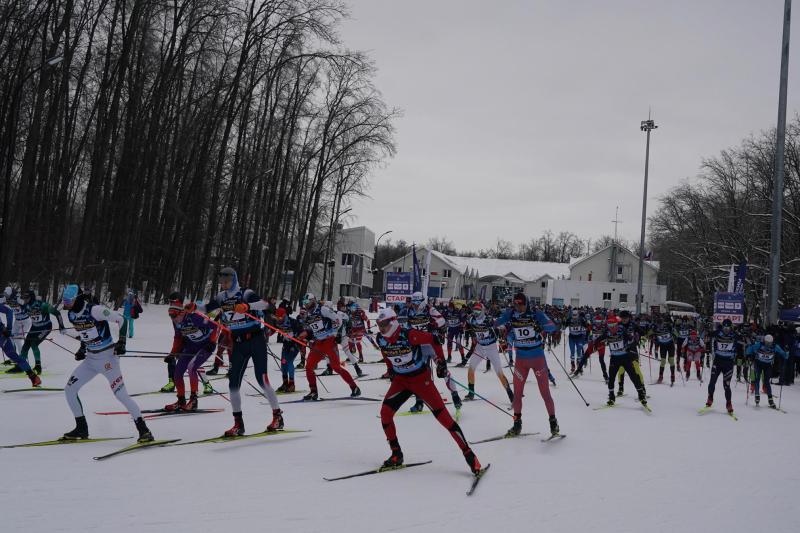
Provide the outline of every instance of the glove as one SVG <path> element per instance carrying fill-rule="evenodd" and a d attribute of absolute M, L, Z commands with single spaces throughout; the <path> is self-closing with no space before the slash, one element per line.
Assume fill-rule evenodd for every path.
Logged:
<path fill-rule="evenodd" d="M 2 335 L 4 337 L 10 337 L 11 333 L 9 329 L 7 327 L 3 326 L 1 327 L 0 328 L 0 335 Z"/>
<path fill-rule="evenodd" d="M 342 336 L 339 334 L 337 334 L 335 338 L 335 342 L 337 345 L 342 343 Z"/>
<path fill-rule="evenodd" d="M 234 310 L 236 313 L 243 314 L 247 313 L 250 309 L 250 306 L 246 303 L 239 303 L 234 306 Z"/>
<path fill-rule="evenodd" d="M 86 356 L 86 350 L 85 346 L 82 345 L 75 354 L 75 360 L 78 361 L 84 360 Z"/>
<path fill-rule="evenodd" d="M 168 363 L 169 363 L 174 360 L 176 356 L 175 355 L 174 353 L 170 353 L 170 354 L 166 356 L 163 360 L 163 362 Z"/>
<path fill-rule="evenodd" d="M 447 364 L 445 359 L 437 360 L 436 367 L 436 371 L 437 377 L 442 378 L 446 378 L 448 374 Z"/>
<path fill-rule="evenodd" d="M 121 355 L 126 353 L 126 341 L 124 340 L 120 340 L 115 344 L 114 349 L 114 354 L 117 355 Z"/>

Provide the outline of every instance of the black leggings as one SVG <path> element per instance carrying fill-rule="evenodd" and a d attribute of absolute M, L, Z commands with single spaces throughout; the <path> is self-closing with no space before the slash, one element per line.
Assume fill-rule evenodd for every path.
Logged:
<path fill-rule="evenodd" d="M 614 392 L 614 376 L 616 376 L 620 368 L 623 368 L 630 378 L 639 395 L 640 400 L 645 398 L 645 390 L 644 385 L 634 367 L 634 356 L 627 354 L 622 356 L 613 355 L 610 357 L 609 374 L 608 386 L 609 392 L 609 396 L 613 398 Z"/>
<path fill-rule="evenodd" d="M 254 370 L 255 378 L 259 385 L 263 388 L 264 384 L 264 377 L 267 372 L 267 350 L 265 339 L 262 332 L 258 331 L 238 339 L 234 338 L 233 349 L 230 356 L 229 383 L 229 390 L 240 389 L 241 385 L 249 361 L 252 357 Z"/>
<path fill-rule="evenodd" d="M 721 373 L 723 376 L 723 385 L 725 393 L 726 402 L 730 402 L 732 395 L 730 384 L 732 378 L 734 363 L 733 359 L 723 358 L 714 358 L 712 370 L 709 382 L 708 391 L 709 396 L 713 398 L 716 382 Z"/>
<path fill-rule="evenodd" d="M 761 377 L 763 373 L 763 382 L 769 399 L 773 397 L 770 379 L 771 380 L 772 375 L 772 362 L 769 363 L 755 360 L 754 363 L 754 377 L 755 375 L 754 384 L 754 394 L 757 399 L 760 395 L 760 387 Z"/>

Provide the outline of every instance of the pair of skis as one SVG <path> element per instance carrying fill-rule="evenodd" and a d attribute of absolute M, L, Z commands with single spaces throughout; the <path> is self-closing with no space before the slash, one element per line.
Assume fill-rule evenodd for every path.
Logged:
<path fill-rule="evenodd" d="M 593 408 L 594 411 L 599 411 L 613 408 L 618 406 L 619 404 L 615 402 L 614 404 L 605 404 L 601 406 Z M 640 404 L 645 412 L 649 414 L 653 412 L 651 408 L 647 405 Z"/>
<path fill-rule="evenodd" d="M 388 467 L 380 467 L 362 472 L 336 477 L 322 479 L 329 482 L 349 479 L 384 473 L 399 470 L 430 464 L 433 461 L 429 460 L 420 462 L 403 464 L 398 466 Z M 486 472 L 490 468 L 491 464 L 487 464 L 487 466 L 481 469 L 478 473 L 474 474 L 469 488 L 465 495 L 469 496 L 472 495 L 475 491 L 480 481 Z"/>
<path fill-rule="evenodd" d="M 473 445 L 503 440 L 523 437 L 539 435 L 539 432 L 533 432 L 529 433 L 521 433 L 516 435 L 507 433 L 505 434 L 476 441 L 469 443 Z M 564 439 L 568 435 L 559 433 L 545 438 L 539 440 L 544 443 Z"/>
<path fill-rule="evenodd" d="M 711 411 L 712 407 L 710 406 L 704 406 L 698 410 L 698 415 L 703 415 Z M 738 417 L 731 411 L 727 411 L 726 413 L 729 417 L 730 418 L 735 421 L 738 421 Z"/>

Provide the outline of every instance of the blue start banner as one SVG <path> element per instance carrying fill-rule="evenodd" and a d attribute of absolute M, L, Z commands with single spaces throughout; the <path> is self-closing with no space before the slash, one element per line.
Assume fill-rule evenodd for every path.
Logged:
<path fill-rule="evenodd" d="M 731 320 L 732 324 L 740 324 L 744 322 L 745 315 L 744 294 L 732 292 L 719 292 L 715 294 L 714 311 L 714 322 L 720 323 L 727 319 Z"/>
<path fill-rule="evenodd" d="M 405 302 L 407 296 L 411 295 L 413 291 L 412 272 L 386 272 L 386 285 L 385 289 L 386 295 L 386 302 L 390 303 Z"/>

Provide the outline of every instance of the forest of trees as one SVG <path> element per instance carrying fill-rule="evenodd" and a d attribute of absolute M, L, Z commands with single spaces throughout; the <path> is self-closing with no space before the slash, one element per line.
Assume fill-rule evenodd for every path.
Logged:
<path fill-rule="evenodd" d="M 0 7 L 0 244 L 0 278 L 37 286 L 40 293 L 53 295 L 61 283 L 75 281 L 118 294 L 129 286 L 143 288 L 152 300 L 178 288 L 190 296 L 204 293 L 219 266 L 232 264 L 245 274 L 243 281 L 267 294 L 276 292 L 289 271 L 293 272 L 292 294 L 304 290 L 313 268 L 329 243 L 351 198 L 364 194 L 370 169 L 394 153 L 393 120 L 399 112 L 387 106 L 373 85 L 374 67 L 366 55 L 346 49 L 335 33 L 346 11 L 338 0 L 5 0 Z"/>
<path fill-rule="evenodd" d="M 722 151 L 719 155 L 703 162 L 699 178 L 675 187 L 660 199 L 660 205 L 650 219 L 649 233 L 656 259 L 660 260 L 663 279 L 667 284 L 672 298 L 690 302 L 709 311 L 715 291 L 726 290 L 730 264 L 747 261 L 746 295 L 751 315 L 756 316 L 763 305 L 769 269 L 775 140 L 775 130 L 745 140 L 739 147 Z M 800 115 L 786 125 L 785 180 L 781 257 L 781 301 L 783 308 L 800 304 Z"/>

